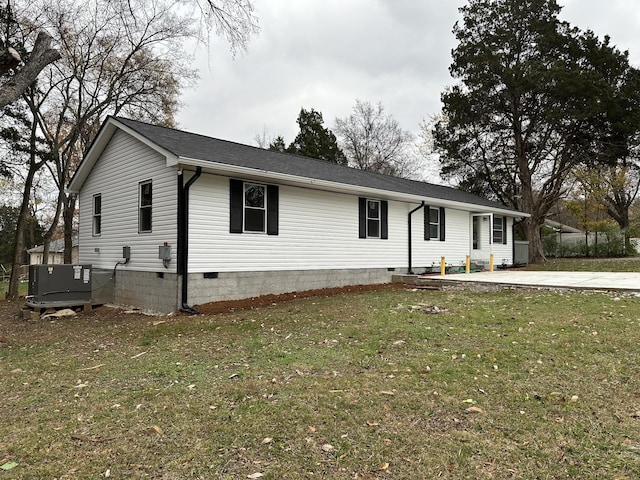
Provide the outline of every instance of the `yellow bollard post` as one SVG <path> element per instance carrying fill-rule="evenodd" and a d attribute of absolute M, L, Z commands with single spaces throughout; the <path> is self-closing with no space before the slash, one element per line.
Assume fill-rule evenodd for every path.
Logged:
<path fill-rule="evenodd" d="M 492 272 L 494 271 L 494 254 L 491 254 L 490 257 L 489 271 Z"/>
<path fill-rule="evenodd" d="M 468 274 L 470 273 L 470 256 L 468 255 L 466 256 L 465 273 Z"/>
<path fill-rule="evenodd" d="M 445 274 L 446 269 L 445 256 L 441 257 L 441 276 L 444 276 Z"/>

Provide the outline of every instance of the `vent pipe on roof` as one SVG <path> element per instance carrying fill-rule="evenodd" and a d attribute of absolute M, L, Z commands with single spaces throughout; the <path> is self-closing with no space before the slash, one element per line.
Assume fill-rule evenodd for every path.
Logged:
<path fill-rule="evenodd" d="M 181 288 L 181 306 L 180 311 L 191 314 L 197 314 L 201 313 L 188 305 L 188 248 L 189 242 L 188 238 L 189 222 L 189 190 L 191 186 L 201 176 L 202 170 L 198 165 L 194 174 L 185 185 L 183 173 L 181 170 L 178 179 L 178 245 L 177 258 L 178 262 L 177 269 L 182 281 Z"/>
<path fill-rule="evenodd" d="M 413 274 L 412 267 L 412 214 L 421 209 L 425 207 L 425 203 L 423 200 L 420 205 L 409 212 L 408 217 L 408 274 Z"/>

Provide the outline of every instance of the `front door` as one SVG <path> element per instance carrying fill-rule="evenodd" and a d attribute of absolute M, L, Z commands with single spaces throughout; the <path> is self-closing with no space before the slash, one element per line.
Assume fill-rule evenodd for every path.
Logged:
<path fill-rule="evenodd" d="M 473 261 L 487 263 L 489 260 L 492 249 L 491 240 L 490 242 L 491 229 L 492 215 L 488 213 L 478 213 L 472 214 L 471 225 L 471 258 Z"/>

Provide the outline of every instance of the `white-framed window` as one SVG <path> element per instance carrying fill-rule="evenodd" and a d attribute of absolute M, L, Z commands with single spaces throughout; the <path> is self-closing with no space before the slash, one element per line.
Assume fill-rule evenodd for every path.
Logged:
<path fill-rule="evenodd" d="M 267 213 L 266 185 L 244 182 L 244 210 L 243 214 L 244 222 L 243 228 L 244 232 L 266 233 L 266 211 Z"/>
<path fill-rule="evenodd" d="M 436 207 L 429 207 L 429 238 L 434 239 L 440 239 L 440 227 L 441 223 L 440 216 L 440 209 Z"/>
<path fill-rule="evenodd" d="M 152 180 L 139 183 L 139 233 L 152 232 Z"/>
<path fill-rule="evenodd" d="M 500 216 L 493 216 L 492 235 L 492 240 L 494 244 L 499 244 L 503 243 L 505 227 L 504 223 L 504 218 Z"/>
<path fill-rule="evenodd" d="M 376 200 L 372 200 L 368 199 L 367 202 L 366 218 L 367 234 L 367 238 L 380 238 L 381 228 L 380 230 L 381 212 L 380 201 Z"/>
<path fill-rule="evenodd" d="M 93 207 L 92 232 L 93 236 L 101 236 L 101 211 L 102 209 L 101 194 L 97 194 L 93 196 Z"/>
<path fill-rule="evenodd" d="M 252 233 L 264 233 L 277 236 L 279 231 L 279 186 L 271 184 L 267 185 L 235 179 L 229 179 L 230 191 L 229 232 L 233 234 Z"/>
<path fill-rule="evenodd" d="M 430 240 L 445 241 L 445 207 L 432 207 L 425 204 L 424 211 L 424 240 Z"/>
<path fill-rule="evenodd" d="M 359 196 L 358 200 L 359 238 L 368 238 L 385 240 L 389 238 L 388 225 L 388 212 L 389 210 L 388 201 L 384 200 L 371 199 Z"/>

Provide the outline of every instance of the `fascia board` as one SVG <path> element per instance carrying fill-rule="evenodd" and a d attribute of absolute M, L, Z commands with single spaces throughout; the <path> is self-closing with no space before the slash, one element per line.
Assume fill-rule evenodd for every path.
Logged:
<path fill-rule="evenodd" d="M 122 130 L 161 155 L 167 159 L 167 165 L 171 162 L 175 162 L 176 155 L 161 147 L 115 119 L 111 116 L 105 123 L 102 129 L 94 141 L 75 173 L 66 190 L 70 193 L 78 193 L 95 164 L 102 153 L 118 128 Z"/>
<path fill-rule="evenodd" d="M 378 189 L 323 180 L 240 166 L 218 163 L 183 157 L 177 157 L 172 162 L 167 162 L 167 166 L 180 167 L 202 167 L 205 172 L 227 176 L 237 176 L 252 180 L 262 180 L 267 179 L 275 181 L 281 184 L 354 195 L 367 196 L 371 197 L 419 204 L 423 202 L 459 210 L 474 212 L 488 210 L 508 216 L 515 217 L 528 217 L 528 214 L 505 209 L 492 209 L 485 206 L 436 198 Z"/>

